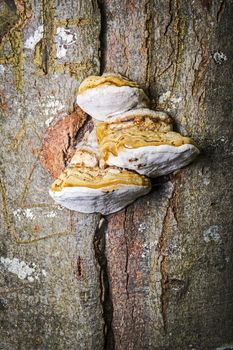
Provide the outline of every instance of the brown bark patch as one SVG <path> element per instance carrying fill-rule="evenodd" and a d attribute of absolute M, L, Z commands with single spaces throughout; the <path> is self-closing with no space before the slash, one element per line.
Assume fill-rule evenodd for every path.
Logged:
<path fill-rule="evenodd" d="M 74 154 L 77 143 L 81 141 L 87 131 L 92 129 L 93 125 L 90 117 L 78 107 L 75 111 L 69 115 L 67 115 L 56 120 L 48 129 L 43 141 L 40 159 L 42 164 L 49 172 L 53 177 L 57 178 L 67 165 Z"/>
<path fill-rule="evenodd" d="M 113 306 L 113 315 L 112 326 L 114 334 L 114 338 L 117 345 L 117 350 L 126 349 L 147 349 L 147 343 L 145 325 L 145 307 L 145 298 L 147 287 L 146 276 L 142 264 L 142 257 L 145 247 L 145 242 L 143 234 L 137 227 L 137 223 L 143 221 L 143 209 L 137 208 L 137 212 L 134 217 L 134 212 L 129 209 L 123 210 L 108 217 L 108 234 L 107 251 L 109 278 L 111 287 L 111 294 Z"/>

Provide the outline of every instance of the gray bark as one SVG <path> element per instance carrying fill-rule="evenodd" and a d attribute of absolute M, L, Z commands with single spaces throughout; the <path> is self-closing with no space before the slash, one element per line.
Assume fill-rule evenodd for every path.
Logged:
<path fill-rule="evenodd" d="M 0 348 L 4 350 L 61 349 L 108 349 L 197 350 L 233 348 L 233 298 L 232 189 L 232 30 L 233 4 L 231 0 L 117 1 L 111 0 L 91 1 L 19 1 L 0 2 L 0 19 L 11 18 L 7 23 L 1 19 L 0 34 L 3 39 L 0 49 L 1 169 L 0 293 L 0 317 L 1 323 Z M 83 215 L 59 208 L 49 197 L 48 188 L 53 180 L 39 162 L 40 147 L 50 118 L 72 110 L 77 88 L 84 77 L 110 71 L 118 72 L 142 84 L 152 101 L 153 108 L 167 111 L 174 119 L 178 131 L 194 138 L 203 153 L 192 165 L 170 176 L 156 180 L 152 192 L 120 212 L 102 219 L 100 215 Z M 74 39 L 63 45 L 61 35 Z M 43 24 L 44 30 L 40 38 L 39 29 Z M 61 45 L 56 48 L 55 37 Z"/>

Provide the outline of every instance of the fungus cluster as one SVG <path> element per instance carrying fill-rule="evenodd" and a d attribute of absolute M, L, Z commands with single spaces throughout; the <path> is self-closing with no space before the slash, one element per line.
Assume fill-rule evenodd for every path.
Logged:
<path fill-rule="evenodd" d="M 87 131 L 83 140 L 79 143 L 73 156 L 68 166 L 51 186 L 50 194 L 56 202 L 72 210 L 87 213 L 99 212 L 103 214 L 109 214 L 117 211 L 125 207 L 139 197 L 149 192 L 151 188 L 150 177 L 155 177 L 167 174 L 187 165 L 200 153 L 192 138 L 182 136 L 178 133 L 173 131 L 172 120 L 166 113 L 149 109 L 149 99 L 136 83 L 118 75 L 106 74 L 102 76 L 91 76 L 84 80 L 80 86 L 76 102 L 82 109 L 93 118 L 94 127 L 91 131 Z"/>

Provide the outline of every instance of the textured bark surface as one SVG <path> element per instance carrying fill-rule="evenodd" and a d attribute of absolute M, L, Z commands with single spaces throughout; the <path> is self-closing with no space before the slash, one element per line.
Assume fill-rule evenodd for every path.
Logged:
<path fill-rule="evenodd" d="M 53 123 L 49 127 L 43 140 L 40 157 L 41 162 L 45 169 L 55 178 L 57 178 L 65 168 L 73 156 L 75 152 L 75 147 L 79 141 L 81 141 L 84 135 L 87 130 L 87 124 L 91 123 L 90 117 L 78 107 L 77 110 L 69 115 L 66 115 L 55 119 Z"/>
<path fill-rule="evenodd" d="M 54 0 L 26 2 L 21 0 L 0 2 L 0 13 L 1 19 L 0 32 L 2 39 L 0 58 L 1 156 L 1 181 L 0 300 L 0 348 L 4 350 L 64 349 L 169 350 L 205 350 L 233 348 L 233 297 L 232 188 L 232 34 L 233 2 L 229 0 L 159 1 L 142 0 L 58 1 Z M 58 113 L 72 113 L 77 89 L 84 76 L 111 71 L 121 73 L 142 84 L 152 101 L 153 108 L 167 111 L 174 118 L 177 130 L 194 138 L 203 153 L 192 165 L 172 175 L 155 181 L 152 192 L 120 212 L 102 219 L 100 215 L 87 215 L 71 212 L 55 205 L 48 195 L 48 188 L 53 178 L 44 170 L 39 161 L 42 142 L 48 124 Z"/>

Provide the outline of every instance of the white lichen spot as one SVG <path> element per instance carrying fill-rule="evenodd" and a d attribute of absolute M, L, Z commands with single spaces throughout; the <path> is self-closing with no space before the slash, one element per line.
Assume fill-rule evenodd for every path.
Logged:
<path fill-rule="evenodd" d="M 48 276 L 47 275 L 46 271 L 43 269 L 42 268 L 41 272 L 44 277 Z"/>
<path fill-rule="evenodd" d="M 139 232 L 141 232 L 145 231 L 147 227 L 146 223 L 140 223 L 138 229 Z"/>
<path fill-rule="evenodd" d="M 31 283 L 35 280 L 39 280 L 39 277 L 44 276 L 45 278 L 46 274 L 46 271 L 42 269 L 42 270 L 39 269 L 35 263 L 28 264 L 23 261 L 21 261 L 17 258 L 13 258 L 13 259 L 8 258 L 0 257 L 0 262 L 5 269 L 10 272 L 17 275 L 19 279 L 24 280 L 26 280 Z"/>
<path fill-rule="evenodd" d="M 66 108 L 63 102 L 62 102 L 58 99 L 57 99 L 53 96 L 49 96 L 49 99 L 44 102 L 42 108 L 43 106 L 44 113 L 47 117 L 48 116 L 50 117 L 45 121 L 48 123 L 50 123 L 56 114 L 59 112 L 65 111 Z"/>
<path fill-rule="evenodd" d="M 56 109 L 56 110 L 64 108 L 64 107 L 63 103 L 59 100 L 55 99 L 54 96 L 50 96 L 51 99 L 47 101 L 46 106 L 48 108 Z"/>
<path fill-rule="evenodd" d="M 203 180 L 203 184 L 206 186 L 210 184 L 210 182 L 211 182 L 209 177 L 204 177 Z"/>
<path fill-rule="evenodd" d="M 172 97 L 170 101 L 171 101 L 171 103 L 175 105 L 176 104 L 177 104 L 182 101 L 182 97 Z"/>
<path fill-rule="evenodd" d="M 211 173 L 209 168 L 207 167 L 203 167 L 199 172 L 199 174 L 201 178 L 204 185 L 207 186 L 211 183 Z"/>
<path fill-rule="evenodd" d="M 142 252 L 141 258 L 144 259 L 148 256 L 150 249 L 150 248 L 148 244 L 145 244 L 144 247 L 143 254 Z"/>
<path fill-rule="evenodd" d="M 162 104 L 166 101 L 167 101 L 167 100 L 171 95 L 171 91 L 168 91 L 164 93 L 159 97 L 159 103 Z"/>
<path fill-rule="evenodd" d="M 0 74 L 3 74 L 5 70 L 5 69 L 4 65 L 0 64 Z"/>
<path fill-rule="evenodd" d="M 32 283 L 34 280 L 35 279 L 31 276 L 27 276 L 29 277 L 27 278 L 30 283 Z"/>
<path fill-rule="evenodd" d="M 24 45 L 25 48 L 32 50 L 34 50 L 36 45 L 43 37 L 43 25 L 42 25 L 40 26 L 39 26 L 37 30 L 34 33 L 34 34 L 27 39 Z"/>
<path fill-rule="evenodd" d="M 32 220 L 35 218 L 34 213 L 33 215 L 33 210 L 29 208 L 25 208 L 27 209 L 17 209 L 13 211 L 14 216 L 20 221 L 21 221 L 22 217 Z"/>
<path fill-rule="evenodd" d="M 48 118 L 45 122 L 46 127 L 50 127 L 49 126 L 52 122 L 54 119 L 54 117 L 49 117 L 51 118 Z"/>
<path fill-rule="evenodd" d="M 217 51 L 215 52 L 214 52 L 212 56 L 216 64 L 220 65 L 224 63 L 227 59 L 227 56 L 221 51 Z"/>
<path fill-rule="evenodd" d="M 53 211 L 48 213 L 45 215 L 49 218 L 53 218 L 57 216 L 57 213 Z"/>
<path fill-rule="evenodd" d="M 75 33 L 72 33 L 70 29 L 67 29 L 62 27 L 58 27 L 56 33 L 56 46 L 57 52 L 56 54 L 57 58 L 61 58 L 65 57 L 69 46 L 73 45 L 76 41 L 77 37 Z"/>
<path fill-rule="evenodd" d="M 13 215 L 20 221 L 21 221 L 21 209 L 17 209 L 13 211 Z"/>
<path fill-rule="evenodd" d="M 205 242 L 208 243 L 211 241 L 213 241 L 217 242 L 221 240 L 221 237 L 219 231 L 219 226 L 217 225 L 213 225 L 208 228 L 208 229 L 203 232 L 203 237 Z"/>
<path fill-rule="evenodd" d="M 33 219 L 34 219 L 34 215 L 31 209 L 27 208 L 26 210 L 25 208 L 25 214 L 26 218 Z"/>
<path fill-rule="evenodd" d="M 176 107 L 176 105 L 182 101 L 182 97 L 178 96 L 180 97 L 173 96 L 175 97 L 171 97 L 171 91 L 168 91 L 164 93 L 159 97 L 159 104 L 162 104 L 166 102 L 167 101 L 169 101 L 172 107 Z"/>

